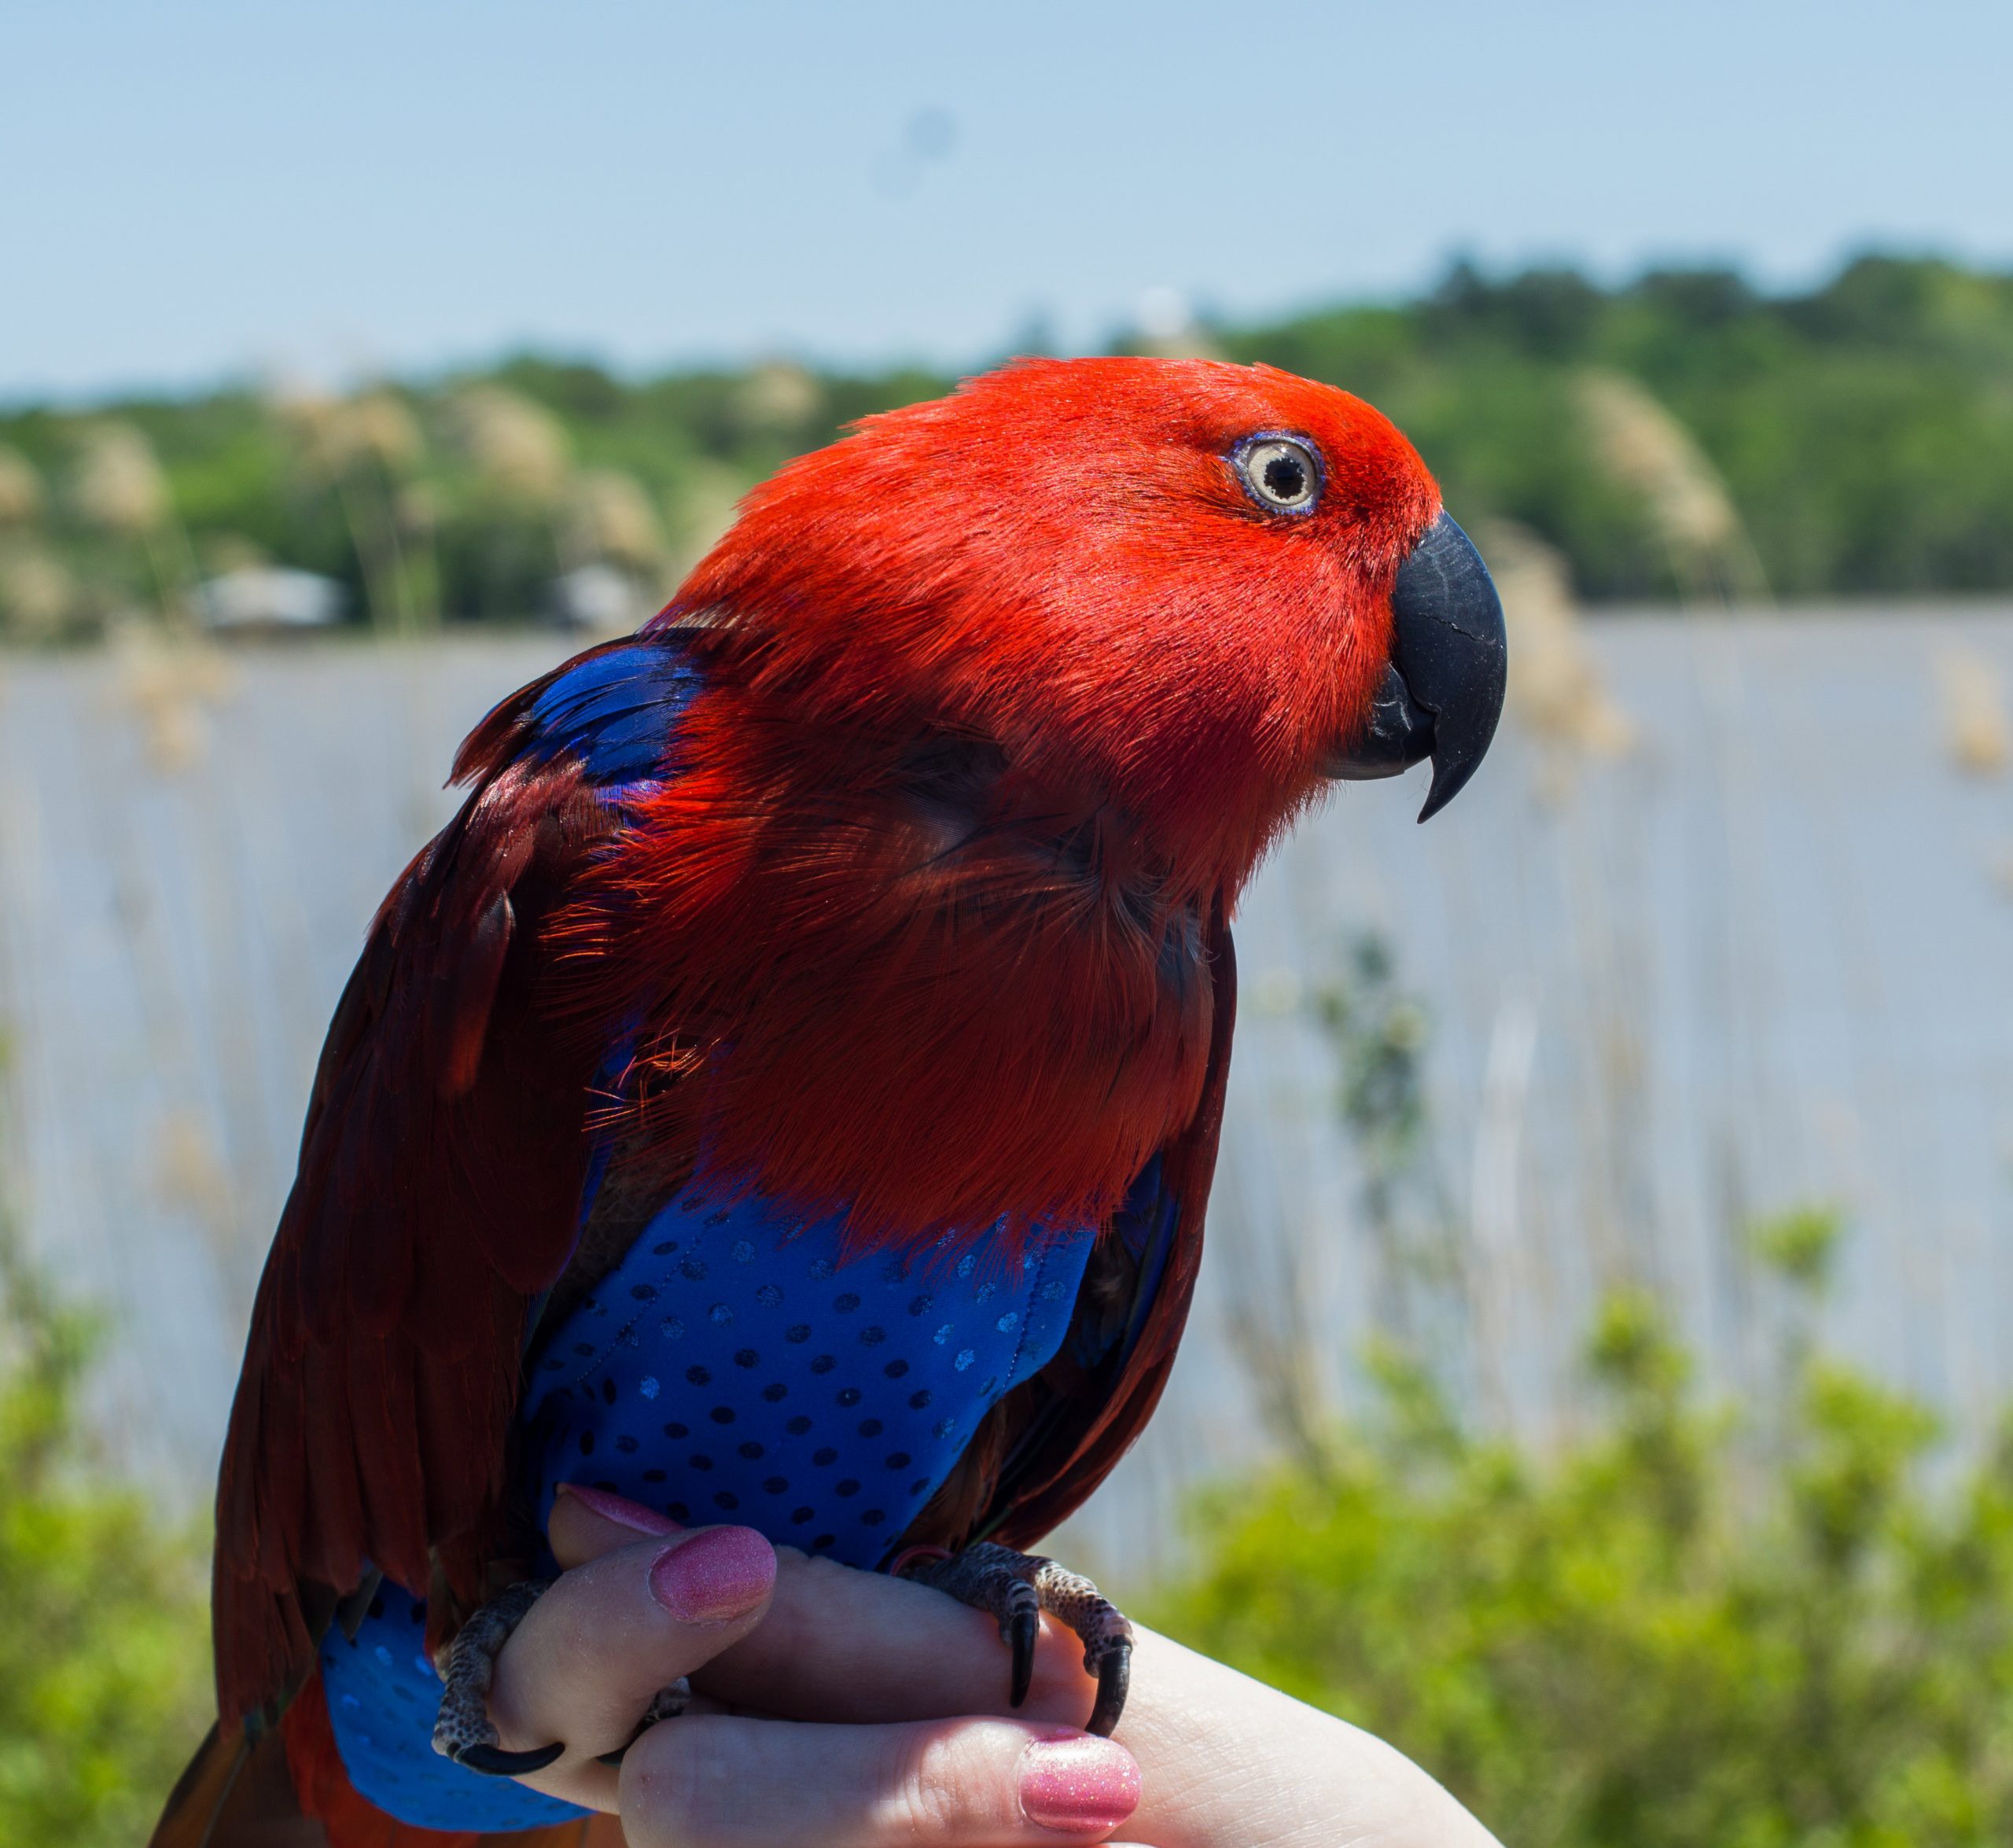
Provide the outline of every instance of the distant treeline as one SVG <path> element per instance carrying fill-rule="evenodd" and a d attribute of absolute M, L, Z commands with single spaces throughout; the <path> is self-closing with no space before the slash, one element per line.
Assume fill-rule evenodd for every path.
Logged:
<path fill-rule="evenodd" d="M 1261 326 L 1202 326 L 1137 345 L 1267 362 L 1346 386 L 1387 410 L 1423 451 L 1458 517 L 1485 534 L 1512 521 L 1562 553 L 1580 595 L 1592 599 L 1845 596 L 2013 589 L 2013 279 L 1935 260 L 1865 256 L 1809 294 L 1764 295 L 1729 270 L 1658 271 L 1608 289 L 1566 268 L 1490 278 L 1463 263 L 1415 301 L 1339 307 Z M 815 373 L 786 363 L 626 381 L 592 364 L 528 355 L 481 372 L 377 384 L 343 399 L 241 387 L 190 398 L 0 414 L 0 625 L 22 639 L 87 634 L 124 612 L 184 606 L 196 582 L 247 563 L 293 565 L 339 580 L 352 617 L 402 629 L 449 620 L 519 620 L 553 606 L 555 580 L 598 565 L 597 590 L 651 604 L 721 529 L 738 494 L 790 455 L 829 440 L 856 416 L 947 388 L 951 380 L 914 370 L 861 376 Z"/>
<path fill-rule="evenodd" d="M 1773 594 L 1785 598 L 2013 588 L 2013 274 L 1985 274 L 1939 261 L 1866 256 L 1809 295 L 1764 296 L 1730 270 L 1658 271 L 1610 291 L 1569 270 L 1536 270 L 1498 281 L 1459 266 L 1426 299 L 1394 307 L 1350 307 L 1221 337 L 1224 351 L 1346 385 L 1394 417 L 1437 470 L 1458 518 L 1511 517 L 1534 529 L 1566 555 L 1581 595 L 1600 599 L 1660 596 L 1675 590 L 1670 541 L 1706 509 L 1687 509 L 1679 457 L 1642 422 L 1630 428 L 1628 385 L 1669 414 L 1717 474 Z"/>

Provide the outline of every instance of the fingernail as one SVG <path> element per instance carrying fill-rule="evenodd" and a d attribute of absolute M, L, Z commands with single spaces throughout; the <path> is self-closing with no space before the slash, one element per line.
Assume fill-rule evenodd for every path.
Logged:
<path fill-rule="evenodd" d="M 562 1482 L 557 1486 L 556 1495 L 571 1496 L 594 1515 L 637 1532 L 658 1537 L 684 1530 L 680 1523 L 645 1506 L 616 1494 L 589 1486 Z"/>
<path fill-rule="evenodd" d="M 1062 1732 L 1032 1742 L 1023 1754 L 1018 1789 L 1024 1815 L 1037 1825 L 1060 1831 L 1087 1835 L 1100 1833 L 1117 1826 L 1132 1813 L 1140 1801 L 1142 1780 L 1132 1754 L 1108 1739 L 1071 1732 Z"/>
<path fill-rule="evenodd" d="M 765 1539 L 750 1528 L 730 1526 L 705 1529 L 658 1555 L 649 1569 L 651 1594 L 675 1618 L 687 1622 L 721 1622 L 740 1615 L 759 1603 L 774 1583 L 776 1570 L 775 1551 Z"/>

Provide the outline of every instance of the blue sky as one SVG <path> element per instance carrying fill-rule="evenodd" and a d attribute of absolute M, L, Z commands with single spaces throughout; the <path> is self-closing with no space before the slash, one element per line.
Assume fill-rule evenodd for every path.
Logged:
<path fill-rule="evenodd" d="M 908 355 L 951 363 L 999 352 L 1039 319 L 1065 348 L 1096 344 L 1156 289 L 1238 314 L 1414 286 L 1460 248 L 1496 263 L 1566 256 L 1615 274 L 1650 260 L 1732 258 L 1771 282 L 1798 282 L 1869 242 L 2013 262 L 2013 141 L 2004 85 L 2013 62 L 2013 5 L 1695 0 L 1684 6 L 1418 0 L 1388 5 L 916 5 L 436 4 L 10 0 L 0 17 L 0 397 L 82 394 L 256 370 L 330 374 L 439 366 L 528 343 L 638 366 L 777 352 L 867 363 Z"/>

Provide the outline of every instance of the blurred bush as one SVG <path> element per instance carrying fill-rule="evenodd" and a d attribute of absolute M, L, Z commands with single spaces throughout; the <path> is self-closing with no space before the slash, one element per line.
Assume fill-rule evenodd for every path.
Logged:
<path fill-rule="evenodd" d="M 1356 390 L 1392 415 L 1418 444 L 1470 528 L 1512 521 L 1560 553 L 1581 597 L 1709 599 L 2013 588 L 2013 278 L 1932 260 L 1864 256 L 1808 294 L 1765 296 L 1731 271 L 1658 271 L 1610 289 L 1563 268 L 1493 278 L 1461 263 L 1412 302 L 1338 307 L 1266 325 L 1141 330 L 1122 345 L 1266 361 Z M 786 363 L 627 381 L 591 363 L 525 355 L 482 374 L 366 385 L 344 399 L 237 390 L 69 412 L 27 407 L 0 416 L 0 632 L 34 641 L 93 632 L 119 613 L 183 602 L 193 574 L 257 559 L 333 576 L 359 618 L 400 632 L 448 621 L 524 621 L 550 606 L 554 580 L 590 565 L 628 573 L 645 605 L 661 598 L 721 528 L 745 488 L 862 415 L 948 389 L 949 377 L 922 371 L 822 376 Z"/>
<path fill-rule="evenodd" d="M 1327 1455 L 1220 1491 L 1204 1511 L 1205 1563 L 1145 1614 L 1169 1633 L 1390 1739 L 1439 1776 L 1506 1841 L 1523 1848 L 1949 1848 L 2013 1840 L 2013 1438 L 1936 1493 L 1919 1473 L 1935 1429 L 1923 1408 L 1820 1357 L 1794 1370 L 1762 1451 L 1754 1426 L 1698 1404 L 1686 1392 L 1684 1358 L 1644 1298 L 1612 1301 L 1588 1345 L 1604 1407 L 1589 1429 L 1541 1456 L 1463 1430 L 1420 1371 L 1386 1359 L 1379 1412 L 1334 1432 Z"/>
<path fill-rule="evenodd" d="M 2013 1840 L 2013 1425 L 1982 1455 L 1946 1456 L 1932 1412 L 1827 1355 L 1819 1329 L 1845 1226 L 1837 1209 L 1805 1205 L 1749 1228 L 1743 1246 L 1773 1336 L 1735 1406 L 1709 1402 L 1654 1294 L 1624 1288 L 1607 1298 L 1586 1342 L 1584 1412 L 1547 1444 L 1517 1443 L 1482 1427 L 1467 1356 L 1461 1231 L 1432 1177 L 1436 1160 L 1421 1069 L 1430 1023 L 1400 984 L 1388 948 L 1368 937 L 1346 947 L 1336 979 L 1305 1003 L 1334 1055 L 1337 1112 L 1356 1148 L 1365 1218 L 1376 1234 L 1386 1278 L 1367 1405 L 1349 1417 L 1272 1390 L 1292 1323 L 1253 1347 L 1257 1397 L 1286 1460 L 1213 1491 L 1197 1510 L 1193 1566 L 1139 1607 L 1158 1628 L 1383 1736 L 1429 1768 L 1516 1848 L 1963 1848 Z"/>
<path fill-rule="evenodd" d="M 53 1302 L 0 1233 L 0 1843 L 118 1848 L 144 1839 L 163 1798 L 205 1727 L 209 1707 L 208 1630 L 201 1549 L 192 1534 L 164 1528 L 138 1493 L 107 1484 L 97 1472 L 79 1423 L 79 1397 L 93 1340 L 87 1321 Z"/>

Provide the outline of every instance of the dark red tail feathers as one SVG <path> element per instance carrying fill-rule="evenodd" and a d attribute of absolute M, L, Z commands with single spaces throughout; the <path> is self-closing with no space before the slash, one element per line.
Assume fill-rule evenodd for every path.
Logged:
<path fill-rule="evenodd" d="M 612 1817 L 597 1817 L 537 1830 L 488 1836 L 421 1829 L 399 1823 L 359 1797 L 346 1778 L 318 1678 L 305 1685 L 279 1726 L 252 1745 L 241 1732 L 212 1729 L 171 1794 L 148 1848 L 623 1848 L 620 1824 Z"/>

